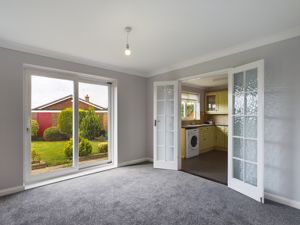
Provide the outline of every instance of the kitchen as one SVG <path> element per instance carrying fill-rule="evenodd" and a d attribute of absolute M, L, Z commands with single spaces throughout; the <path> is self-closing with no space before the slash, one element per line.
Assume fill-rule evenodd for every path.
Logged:
<path fill-rule="evenodd" d="M 215 181 L 223 184 L 227 184 L 227 161 L 228 157 L 227 153 L 228 143 L 228 73 L 219 75 L 204 77 L 183 81 L 181 95 L 181 118 L 182 122 L 181 131 L 181 147 L 182 171 L 183 171 Z"/>

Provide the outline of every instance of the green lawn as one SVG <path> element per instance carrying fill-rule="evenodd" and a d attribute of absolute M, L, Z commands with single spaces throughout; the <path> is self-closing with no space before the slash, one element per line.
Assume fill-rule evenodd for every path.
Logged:
<path fill-rule="evenodd" d="M 67 141 L 48 142 L 44 141 L 33 141 L 31 145 L 32 150 L 35 150 L 40 156 L 42 161 L 46 162 L 48 166 L 53 166 L 65 164 L 69 163 L 69 161 L 66 157 L 64 151 L 64 146 Z M 98 141 L 90 141 L 93 147 L 92 152 L 92 154 L 97 154 L 98 152 L 97 147 L 100 142 Z"/>

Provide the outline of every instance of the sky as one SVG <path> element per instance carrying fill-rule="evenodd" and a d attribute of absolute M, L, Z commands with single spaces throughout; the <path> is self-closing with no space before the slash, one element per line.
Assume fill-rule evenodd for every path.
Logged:
<path fill-rule="evenodd" d="M 38 76 L 32 76 L 31 89 L 31 107 L 34 108 L 69 95 L 73 94 L 73 81 L 58 79 L 44 77 Z M 99 85 L 83 83 L 79 83 L 79 98 L 85 99 L 86 94 L 90 96 L 90 102 L 98 105 L 104 107 L 108 107 L 108 87 L 103 85 Z"/>

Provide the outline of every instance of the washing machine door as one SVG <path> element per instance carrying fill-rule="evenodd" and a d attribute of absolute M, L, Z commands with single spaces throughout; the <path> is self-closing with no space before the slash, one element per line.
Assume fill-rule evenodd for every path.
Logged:
<path fill-rule="evenodd" d="M 191 138 L 190 143 L 191 148 L 194 149 L 198 147 L 198 139 L 197 135 L 193 135 Z"/>

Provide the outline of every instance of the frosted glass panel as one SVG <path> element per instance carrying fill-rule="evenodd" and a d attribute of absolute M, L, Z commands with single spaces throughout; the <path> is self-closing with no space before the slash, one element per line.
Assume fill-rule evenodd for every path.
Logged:
<path fill-rule="evenodd" d="M 164 146 L 165 144 L 165 133 L 162 131 L 157 131 L 157 145 L 160 146 Z"/>
<path fill-rule="evenodd" d="M 258 91 L 257 90 L 257 70 L 256 68 L 251 70 L 246 71 L 246 92 Z"/>
<path fill-rule="evenodd" d="M 238 158 L 243 159 L 243 139 L 237 138 L 233 138 L 233 156 Z"/>
<path fill-rule="evenodd" d="M 157 89 L 157 99 L 160 100 L 164 99 L 165 98 L 164 95 L 165 88 L 162 86 L 158 86 Z"/>
<path fill-rule="evenodd" d="M 174 148 L 172 147 L 168 147 L 170 148 L 167 148 L 166 156 L 166 160 L 169 161 L 174 161 Z"/>
<path fill-rule="evenodd" d="M 171 101 L 166 101 L 166 114 L 169 115 L 174 115 L 174 101 L 173 100 Z"/>
<path fill-rule="evenodd" d="M 238 73 L 234 74 L 234 94 L 236 94 L 240 93 L 244 91 L 244 76 L 243 72 Z"/>
<path fill-rule="evenodd" d="M 157 119 L 157 130 L 163 132 L 165 128 L 165 117 L 163 116 L 158 116 Z"/>
<path fill-rule="evenodd" d="M 245 137 L 252 138 L 256 138 L 257 136 L 257 117 L 246 117 L 245 122 Z"/>
<path fill-rule="evenodd" d="M 165 158 L 165 153 L 164 155 L 165 150 L 164 152 L 164 147 L 157 147 L 157 160 L 164 160 Z"/>
<path fill-rule="evenodd" d="M 245 166 L 245 182 L 254 186 L 258 185 L 257 184 L 257 165 L 251 163 L 247 163 L 246 161 Z"/>
<path fill-rule="evenodd" d="M 174 129 L 174 117 L 167 117 L 166 120 L 166 129 L 169 131 L 173 131 Z"/>
<path fill-rule="evenodd" d="M 165 91 L 166 95 L 166 99 L 173 100 L 174 98 L 174 87 L 172 86 L 167 86 L 165 87 L 166 93 Z"/>
<path fill-rule="evenodd" d="M 163 101 L 158 101 L 157 104 L 157 114 L 162 115 L 160 114 L 164 114 L 164 108 L 165 102 Z"/>
<path fill-rule="evenodd" d="M 167 131 L 166 136 L 166 141 L 167 147 L 173 147 L 174 145 L 174 132 L 171 132 Z"/>
<path fill-rule="evenodd" d="M 244 95 L 242 94 L 235 94 L 237 95 L 233 96 L 233 102 L 234 100 L 233 107 L 233 114 L 238 115 L 243 115 L 244 113 Z"/>
<path fill-rule="evenodd" d="M 235 159 L 233 159 L 233 177 L 240 180 L 243 180 L 243 162 L 239 160 Z"/>
<path fill-rule="evenodd" d="M 244 117 L 234 117 L 233 120 L 234 124 L 233 125 L 233 135 L 236 136 L 243 136 L 243 125 L 244 125 L 243 123 Z"/>
<path fill-rule="evenodd" d="M 257 162 L 257 141 L 251 140 L 245 140 L 245 159 L 249 161 L 256 162 Z"/>
<path fill-rule="evenodd" d="M 252 93 L 247 93 L 246 96 L 246 115 L 256 115 L 257 113 L 257 92 L 250 92 Z"/>

